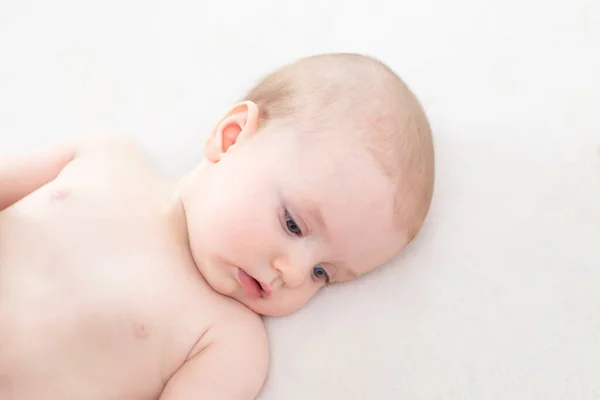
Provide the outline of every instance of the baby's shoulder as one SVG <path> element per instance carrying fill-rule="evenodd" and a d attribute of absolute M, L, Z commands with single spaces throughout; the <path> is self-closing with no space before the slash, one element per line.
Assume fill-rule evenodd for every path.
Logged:
<path fill-rule="evenodd" d="M 266 330 L 261 316 L 255 313 L 240 303 L 226 296 L 222 296 L 218 304 L 213 310 L 210 326 L 199 344 L 201 348 L 203 347 L 217 345 L 224 345 L 230 348 L 240 347 L 244 349 L 252 348 L 251 352 L 257 351 L 266 353 L 268 350 Z"/>
<path fill-rule="evenodd" d="M 78 138 L 74 146 L 75 150 L 73 159 L 66 169 L 72 173 L 82 173 L 87 175 L 91 172 L 107 173 L 118 172 L 110 176 L 118 181 L 129 178 L 132 174 L 137 176 L 141 171 L 146 174 L 155 172 L 154 166 L 149 157 L 135 140 L 127 136 L 116 134 L 103 134 L 91 134 Z"/>
<path fill-rule="evenodd" d="M 86 157 L 91 155 L 100 156 L 102 155 L 111 157 L 122 156 L 133 159 L 146 158 L 146 155 L 136 141 L 132 138 L 124 135 L 112 133 L 97 133 L 85 135 L 77 141 L 75 158 L 82 157 Z"/>
<path fill-rule="evenodd" d="M 60 172 L 53 181 L 54 186 L 68 187 L 70 193 L 84 192 L 89 193 L 94 200 L 109 199 L 111 203 L 118 197 L 122 208 L 127 206 L 138 207 L 139 202 L 157 205 L 150 199 L 155 199 L 161 202 L 164 197 L 170 195 L 164 191 L 170 190 L 168 185 L 152 160 L 135 141 L 128 137 L 114 134 L 96 134 L 78 138 L 73 146 L 74 150 L 74 157 Z"/>
<path fill-rule="evenodd" d="M 269 358 L 267 338 L 261 318 L 241 305 L 229 307 L 230 303 L 224 298 L 223 304 L 227 305 L 226 310 L 219 309 L 219 315 L 203 335 L 177 372 L 168 382 L 161 398 L 191 398 L 195 397 L 228 399 L 239 398 L 256 398 L 266 378 L 268 371 Z"/>
<path fill-rule="evenodd" d="M 104 150 L 107 151 L 128 149 L 130 150 L 139 148 L 136 142 L 131 138 L 122 134 L 112 133 L 93 133 L 82 136 L 78 141 L 79 146 L 79 151 L 84 152 Z"/>
<path fill-rule="evenodd" d="M 237 339 L 241 332 L 244 332 L 249 340 L 258 342 L 266 339 L 266 331 L 262 317 L 249 309 L 239 302 L 228 297 L 224 297 L 224 304 L 219 316 L 214 326 L 216 332 L 222 340 Z"/>

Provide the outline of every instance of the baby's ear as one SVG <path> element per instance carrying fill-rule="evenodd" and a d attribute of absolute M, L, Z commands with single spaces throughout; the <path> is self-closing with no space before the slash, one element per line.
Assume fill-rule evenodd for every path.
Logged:
<path fill-rule="evenodd" d="M 229 110 L 211 132 L 205 144 L 205 157 L 212 162 L 218 162 L 221 158 L 233 145 L 241 140 L 245 140 L 257 132 L 259 113 L 257 105 L 251 101 L 245 101 L 237 104 Z"/>

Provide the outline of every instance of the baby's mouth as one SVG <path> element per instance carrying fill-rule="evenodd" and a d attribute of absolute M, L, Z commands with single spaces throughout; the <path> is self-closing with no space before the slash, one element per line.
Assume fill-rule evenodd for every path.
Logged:
<path fill-rule="evenodd" d="M 252 297 L 259 298 L 264 298 L 269 296 L 272 291 L 270 286 L 257 280 L 242 269 L 240 267 L 238 270 L 238 278 L 242 287 L 247 294 Z"/>

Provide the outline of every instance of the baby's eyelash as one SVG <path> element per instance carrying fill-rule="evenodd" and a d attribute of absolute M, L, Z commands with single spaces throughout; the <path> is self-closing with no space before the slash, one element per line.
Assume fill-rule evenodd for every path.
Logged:
<path fill-rule="evenodd" d="M 326 286 L 330 285 L 331 280 L 331 276 L 329 272 L 324 268 L 320 265 L 316 265 L 313 269 L 312 273 L 314 278 L 318 280 L 323 280 L 323 278 Z"/>
<path fill-rule="evenodd" d="M 298 236 L 302 236 L 304 234 L 303 233 L 301 229 L 289 213 L 287 209 L 285 209 L 284 212 L 285 226 L 287 231 L 291 234 Z"/>

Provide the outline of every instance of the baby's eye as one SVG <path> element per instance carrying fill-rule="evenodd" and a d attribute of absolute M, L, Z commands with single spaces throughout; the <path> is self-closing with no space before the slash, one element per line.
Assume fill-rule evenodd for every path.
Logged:
<path fill-rule="evenodd" d="M 290 215 L 287 209 L 284 211 L 284 215 L 286 227 L 289 232 L 297 236 L 302 236 L 302 232 L 300 228 L 294 220 Z"/>
<path fill-rule="evenodd" d="M 313 276 L 317 279 L 322 280 L 320 279 L 325 279 L 327 283 L 329 280 L 330 279 L 325 269 L 319 265 L 316 265 L 313 269 Z"/>

